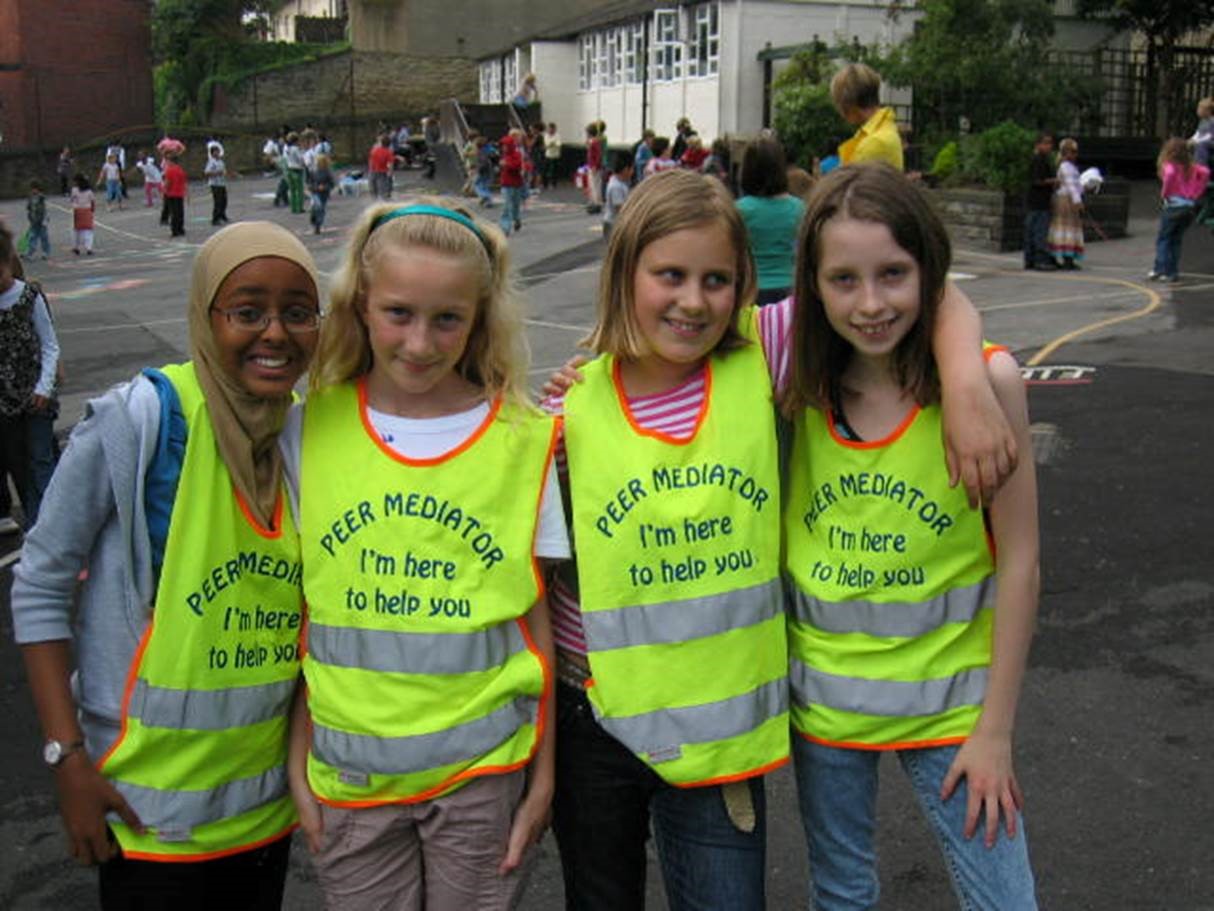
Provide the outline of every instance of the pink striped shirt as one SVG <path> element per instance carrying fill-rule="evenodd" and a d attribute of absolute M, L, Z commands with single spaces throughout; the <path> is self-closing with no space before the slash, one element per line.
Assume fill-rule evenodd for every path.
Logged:
<path fill-rule="evenodd" d="M 673 389 L 653 395 L 629 397 L 627 403 L 635 420 L 641 427 L 686 440 L 694 430 L 705 396 L 705 371 L 703 367 L 697 374 Z M 774 389 L 782 388 L 787 376 L 789 353 L 788 337 L 791 326 L 793 307 L 792 299 L 788 298 L 778 303 L 759 309 L 759 335 Z M 584 655 L 587 651 L 577 593 L 558 575 L 548 591 L 555 643 L 559 648 Z M 562 483 L 568 488 L 568 470 L 563 435 L 558 443 L 555 460 Z M 563 412 L 563 396 L 546 399 L 542 404 L 544 408 L 555 415 Z"/>

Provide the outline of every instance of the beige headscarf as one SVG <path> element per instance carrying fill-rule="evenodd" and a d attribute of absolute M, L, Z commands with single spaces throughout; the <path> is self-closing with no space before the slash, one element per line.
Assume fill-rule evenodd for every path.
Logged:
<path fill-rule="evenodd" d="M 250 395 L 235 379 L 224 373 L 211 326 L 210 307 L 224 279 L 239 266 L 252 259 L 269 256 L 280 257 L 297 263 L 308 273 L 319 293 L 316 266 L 310 253 L 295 236 L 283 228 L 268 222 L 244 222 L 231 225 L 214 234 L 200 249 L 194 261 L 188 316 L 191 356 L 206 402 L 219 449 L 236 487 L 262 526 L 269 527 L 280 488 L 282 460 L 276 442 L 291 404 L 291 397 L 265 398 Z"/>

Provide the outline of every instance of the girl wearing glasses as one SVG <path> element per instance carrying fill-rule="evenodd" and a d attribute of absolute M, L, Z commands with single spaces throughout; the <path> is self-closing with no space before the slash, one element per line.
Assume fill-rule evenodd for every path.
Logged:
<path fill-rule="evenodd" d="M 294 814 L 286 783 L 287 718 L 298 676 L 302 581 L 296 518 L 286 501 L 277 437 L 318 339 L 319 297 L 314 260 L 294 235 L 269 223 L 239 223 L 216 233 L 195 259 L 189 304 L 190 362 L 148 371 L 92 401 L 71 439 L 45 497 L 39 520 L 26 541 L 12 594 L 16 639 L 21 644 L 72 855 L 83 864 L 100 864 L 100 896 L 103 909 L 138 907 L 280 908 Z M 74 614 L 74 590 L 80 577 L 85 579 Z"/>

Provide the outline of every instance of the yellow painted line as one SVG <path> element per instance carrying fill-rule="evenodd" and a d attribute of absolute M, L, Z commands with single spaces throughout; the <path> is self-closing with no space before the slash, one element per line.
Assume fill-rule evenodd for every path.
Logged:
<path fill-rule="evenodd" d="M 1050 280 L 1073 281 L 1084 281 L 1123 286 L 1145 296 L 1149 302 L 1144 307 L 1131 313 L 1103 319 L 1070 331 L 1054 339 L 1026 361 L 1026 366 L 1035 366 L 1039 365 L 1064 345 L 1080 337 L 1104 328 L 1144 317 L 1159 309 L 1162 304 L 1162 297 L 1154 290 L 1134 282 L 1122 279 L 1095 276 L 1089 275 L 1051 275 Z"/>

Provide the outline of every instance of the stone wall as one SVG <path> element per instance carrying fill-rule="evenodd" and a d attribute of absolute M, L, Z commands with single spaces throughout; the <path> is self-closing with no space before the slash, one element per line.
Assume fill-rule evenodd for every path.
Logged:
<path fill-rule="evenodd" d="M 286 122 L 297 127 L 307 122 L 331 128 L 336 142 L 343 130 L 357 124 L 373 124 L 380 119 L 418 118 L 424 114 L 437 112 L 438 102 L 449 97 L 475 98 L 478 90 L 476 63 L 467 59 L 455 57 L 418 57 L 389 53 L 349 51 L 316 60 L 266 72 L 246 79 L 229 90 L 217 87 L 209 125 L 217 129 L 270 133 Z"/>

